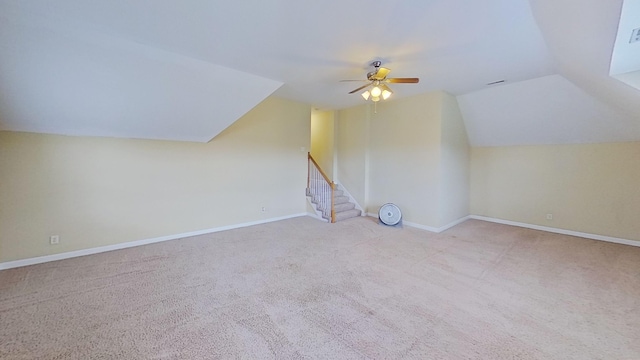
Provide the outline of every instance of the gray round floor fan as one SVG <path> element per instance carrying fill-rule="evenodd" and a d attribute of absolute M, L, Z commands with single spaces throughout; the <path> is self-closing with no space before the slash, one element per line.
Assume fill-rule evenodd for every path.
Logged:
<path fill-rule="evenodd" d="M 402 216 L 401 212 L 398 206 L 394 204 L 390 203 L 385 203 L 387 204 L 382 205 L 379 211 L 379 221 L 386 225 L 394 226 L 399 224 L 401 220 Z"/>

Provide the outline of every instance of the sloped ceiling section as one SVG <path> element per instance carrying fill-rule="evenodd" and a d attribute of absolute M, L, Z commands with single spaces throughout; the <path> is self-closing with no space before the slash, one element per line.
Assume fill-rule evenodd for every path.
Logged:
<path fill-rule="evenodd" d="M 288 0 L 222 2 L 197 0 L 114 0 L 106 1 L 84 0 L 0 0 L 0 129 L 69 134 L 202 141 L 210 139 L 271 93 L 325 109 L 336 109 L 363 104 L 358 94 L 348 95 L 359 83 L 341 83 L 340 79 L 364 79 L 372 60 L 379 59 L 392 70 L 392 77 L 421 77 L 420 84 L 394 84 L 394 99 L 435 90 L 444 90 L 457 96 L 482 89 L 487 82 L 505 79 L 515 82 L 556 73 L 553 62 L 533 17 L 527 0 L 488 0 L 480 2 L 461 0 L 393 0 L 374 2 L 367 0 L 311 2 Z"/>
<path fill-rule="evenodd" d="M 165 0 L 0 0 L 0 129 L 53 133 L 198 141 L 208 141 L 270 94 L 309 104 L 320 109 L 338 109 L 364 104 L 359 94 L 347 94 L 361 83 L 341 79 L 364 79 L 372 60 L 381 60 L 394 77 L 420 77 L 419 84 L 393 84 L 393 100 L 439 89 L 460 97 L 471 142 L 475 145 L 536 144 L 640 140 L 640 92 L 608 75 L 623 0 L 385 0 L 316 1 L 284 0 L 254 1 Z M 487 83 L 506 79 L 504 87 L 487 87 Z"/>
<path fill-rule="evenodd" d="M 544 38 L 558 66 L 560 74 L 593 96 L 636 119 L 636 124 L 628 130 L 637 134 L 640 126 L 640 91 L 610 76 L 610 62 L 617 34 L 623 0 L 562 0 L 530 0 L 532 11 Z"/>
<path fill-rule="evenodd" d="M 471 144 L 475 146 L 493 146 L 640 141 L 640 92 L 609 75 L 610 62 L 616 37 L 622 4 L 621 0 L 604 1 L 594 0 L 530 0 L 537 24 L 558 67 L 559 74 L 518 82 L 511 82 L 458 96 Z M 632 62 L 637 63 L 638 59 L 633 57 Z"/>
<path fill-rule="evenodd" d="M 630 141 L 640 139 L 640 129 L 637 125 L 638 120 L 621 112 L 587 93 L 560 75 L 552 75 L 534 79 L 496 87 L 464 95 L 458 97 L 458 102 L 463 115 L 472 146 L 495 146 L 584 143 Z"/>
<path fill-rule="evenodd" d="M 91 136 L 102 136 L 207 142 L 280 87 L 283 83 L 131 41 L 101 34 L 54 17 L 44 17 L 37 14 L 25 15 L 22 9 L 6 7 L 1 12 L 0 50 L 0 130 L 5 130 Z"/>

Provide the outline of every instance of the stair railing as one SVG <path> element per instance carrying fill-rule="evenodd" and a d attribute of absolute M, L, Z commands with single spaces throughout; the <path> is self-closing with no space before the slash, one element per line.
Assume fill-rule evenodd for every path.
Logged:
<path fill-rule="evenodd" d="M 330 220 L 331 224 L 336 222 L 334 204 L 334 192 L 336 186 L 334 182 L 330 180 L 309 152 L 308 154 L 308 168 L 307 191 L 307 195 L 312 197 L 313 201 L 317 204 L 318 210 L 322 211 L 324 217 Z"/>

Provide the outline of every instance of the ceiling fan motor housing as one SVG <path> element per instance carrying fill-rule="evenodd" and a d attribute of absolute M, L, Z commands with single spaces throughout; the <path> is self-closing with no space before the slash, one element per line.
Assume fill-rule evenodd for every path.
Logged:
<path fill-rule="evenodd" d="M 375 70 L 367 73 L 367 79 L 370 83 L 359 87 L 349 92 L 349 94 L 353 94 L 361 90 L 371 86 L 377 87 L 382 86 L 382 90 L 386 95 L 382 97 L 386 100 L 393 92 L 386 84 L 389 83 L 419 83 L 419 78 L 387 78 L 392 69 L 381 67 L 381 61 L 375 61 L 370 64 L 375 67 Z M 366 92 L 362 94 L 366 101 L 370 98 L 370 94 Z M 379 100 L 380 96 L 373 96 L 372 99 L 374 102 Z M 344 81 L 361 81 L 359 80 L 341 80 Z"/>

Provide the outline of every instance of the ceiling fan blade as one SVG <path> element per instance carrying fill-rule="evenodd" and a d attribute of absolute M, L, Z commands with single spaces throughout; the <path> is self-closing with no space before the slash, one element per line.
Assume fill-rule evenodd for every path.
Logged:
<path fill-rule="evenodd" d="M 393 83 L 417 83 L 419 82 L 419 78 L 389 78 L 384 80 L 386 81 L 384 82 Z"/>
<path fill-rule="evenodd" d="M 352 94 L 359 91 L 360 90 L 361 90 L 371 85 L 373 83 L 369 83 L 351 91 L 351 92 L 348 93 L 351 94 Z"/>
<path fill-rule="evenodd" d="M 359 82 L 370 81 L 368 80 L 357 80 L 349 79 L 347 80 L 341 80 L 338 82 Z"/>
<path fill-rule="evenodd" d="M 383 80 L 388 74 L 391 70 L 387 68 L 381 67 L 377 69 L 377 71 L 372 77 L 373 79 L 378 80 Z"/>

